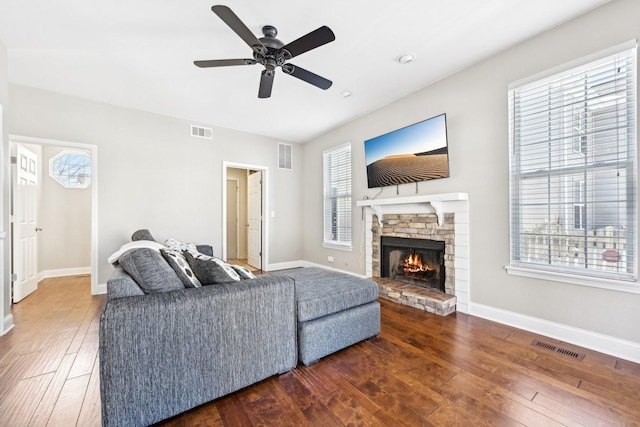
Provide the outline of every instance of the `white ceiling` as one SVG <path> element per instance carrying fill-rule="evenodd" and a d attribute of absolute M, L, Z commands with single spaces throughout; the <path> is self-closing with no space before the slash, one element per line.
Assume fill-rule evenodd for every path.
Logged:
<path fill-rule="evenodd" d="M 8 49 L 10 82 L 112 104 L 250 132 L 296 142 L 305 142 L 329 130 L 374 110 L 608 1 L 604 0 L 357 0 L 353 1 L 329 0 L 318 2 L 226 0 L 227 4 L 259 38 L 263 24 L 278 27 L 278 38 L 287 43 L 323 25 L 329 26 L 337 36 L 335 41 L 299 56 L 292 63 L 334 81 L 326 92 L 277 70 L 271 99 L 257 99 L 261 65 L 201 69 L 193 66 L 193 60 L 237 58 L 251 58 L 250 48 L 211 11 L 212 2 L 203 0 L 178 1 L 158 0 L 1 0 L 0 5 L 0 39 Z M 406 52 L 414 53 L 417 60 L 403 66 L 396 59 Z M 353 93 L 348 99 L 339 96 L 346 88 Z"/>

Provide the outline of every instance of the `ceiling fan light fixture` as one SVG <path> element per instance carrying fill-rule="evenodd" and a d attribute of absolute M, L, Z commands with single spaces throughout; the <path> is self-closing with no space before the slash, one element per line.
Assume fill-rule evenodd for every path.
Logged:
<path fill-rule="evenodd" d="M 411 53 L 401 55 L 398 59 L 398 62 L 401 64 L 406 64 L 411 62 L 415 60 L 415 55 Z"/>

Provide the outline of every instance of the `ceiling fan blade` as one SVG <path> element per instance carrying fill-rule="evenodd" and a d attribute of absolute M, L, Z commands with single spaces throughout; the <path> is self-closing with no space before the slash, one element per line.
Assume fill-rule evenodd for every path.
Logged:
<path fill-rule="evenodd" d="M 324 90 L 329 89 L 332 85 L 332 81 L 299 67 L 289 63 L 286 64 L 281 67 L 285 73 L 293 76 L 304 81 Z"/>
<path fill-rule="evenodd" d="M 271 94 L 275 72 L 275 71 L 271 70 L 263 70 L 260 82 L 258 98 L 270 98 Z"/>
<path fill-rule="evenodd" d="M 247 27 L 229 7 L 222 5 L 214 5 L 211 10 L 236 33 L 248 45 L 255 51 L 257 50 L 261 53 L 267 52 L 264 46 L 259 40 Z"/>
<path fill-rule="evenodd" d="M 335 40 L 335 36 L 331 29 L 327 26 L 323 26 L 293 41 L 282 47 L 279 51 L 285 51 L 289 52 L 291 58 L 328 43 Z"/>
<path fill-rule="evenodd" d="M 252 59 L 227 59 L 223 60 L 206 60 L 194 61 L 195 65 L 201 68 L 216 67 L 230 66 L 243 65 L 251 65 L 256 64 L 256 61 Z"/>

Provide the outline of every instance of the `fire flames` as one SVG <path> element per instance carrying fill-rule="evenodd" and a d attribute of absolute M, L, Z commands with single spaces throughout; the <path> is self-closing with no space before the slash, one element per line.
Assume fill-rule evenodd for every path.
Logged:
<path fill-rule="evenodd" d="M 419 254 L 415 253 L 409 255 L 404 259 L 403 264 L 403 271 L 406 273 L 413 273 L 432 272 L 434 269 L 427 265 L 422 263 L 422 260 Z"/>

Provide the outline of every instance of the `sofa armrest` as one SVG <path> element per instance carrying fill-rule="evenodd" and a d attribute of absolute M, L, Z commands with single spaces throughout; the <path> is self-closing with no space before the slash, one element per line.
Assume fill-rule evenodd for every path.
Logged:
<path fill-rule="evenodd" d="M 148 425 L 162 420 L 269 377 L 292 369 L 297 364 L 294 286 L 292 279 L 272 276 L 261 276 L 256 279 L 233 283 L 192 288 L 171 292 L 108 300 L 100 319 L 100 341 L 99 352 L 103 426 Z"/>
<path fill-rule="evenodd" d="M 107 295 L 109 300 L 132 296 L 145 295 L 142 290 L 130 275 L 127 274 L 121 266 L 116 266 L 110 278 L 107 283 Z"/>

